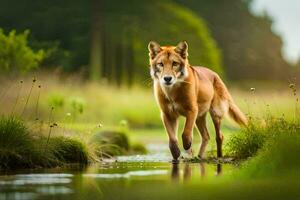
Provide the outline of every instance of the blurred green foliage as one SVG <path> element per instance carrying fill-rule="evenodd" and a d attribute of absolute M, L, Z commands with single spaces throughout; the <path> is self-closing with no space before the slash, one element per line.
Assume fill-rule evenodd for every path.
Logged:
<path fill-rule="evenodd" d="M 194 64 L 205 65 L 222 74 L 222 64 L 220 51 L 206 26 L 204 21 L 198 16 L 194 14 L 188 9 L 178 5 L 170 0 L 166 0 L 160 1 L 156 0 L 152 2 L 132 0 L 128 2 L 118 0 L 112 1 L 102 1 L 101 7 L 98 11 L 102 21 L 101 31 L 103 55 L 98 56 L 102 58 L 102 73 L 104 77 L 110 81 L 118 84 L 123 83 L 133 84 L 135 82 L 141 83 L 148 75 L 148 54 L 147 45 L 150 40 L 155 40 L 164 45 L 170 44 L 175 45 L 181 40 L 187 40 L 190 45 L 191 62 Z M 30 29 L 33 33 L 30 39 L 31 44 L 35 48 L 44 48 L 47 56 L 43 63 L 44 67 L 57 66 L 62 66 L 67 70 L 78 70 L 81 66 L 84 71 L 88 70 L 85 66 L 89 64 L 90 42 L 91 19 L 92 11 L 91 3 L 86 1 L 62 1 L 30 2 L 26 3 L 13 0 L 9 2 L 1 2 L 3 6 L 0 9 L 0 26 L 7 30 L 15 29 L 19 30 Z M 14 6 L 14 10 L 10 9 Z"/>
<path fill-rule="evenodd" d="M 48 102 L 50 106 L 56 108 L 54 109 L 62 108 L 65 104 L 65 98 L 62 94 L 58 93 L 54 93 L 50 94 L 48 98 Z"/>
<path fill-rule="evenodd" d="M 205 23 L 202 19 L 194 14 L 188 9 L 182 7 L 171 1 L 166 0 L 162 1 L 157 0 L 149 2 L 132 0 L 133 4 L 119 0 L 118 6 L 112 6 L 109 2 L 105 2 L 105 9 L 104 13 L 105 19 L 104 25 L 105 35 L 105 41 L 107 52 L 113 51 L 117 51 L 120 46 L 127 46 L 132 51 L 124 49 L 124 54 L 119 54 L 117 60 L 130 58 L 130 54 L 134 55 L 132 62 L 133 64 L 130 69 L 129 73 L 135 72 L 136 78 L 142 82 L 149 74 L 148 70 L 149 62 L 147 45 L 150 40 L 154 40 L 158 42 L 162 45 L 176 45 L 181 40 L 185 40 L 189 43 L 190 63 L 197 65 L 204 65 L 211 68 L 222 75 L 222 70 L 220 52 Z M 128 73 L 126 66 L 120 66 L 116 69 L 110 61 L 104 57 L 104 62 L 108 62 L 107 67 L 104 71 L 104 75 L 110 76 L 109 72 L 113 73 L 112 76 L 118 76 L 118 73 Z M 119 41 L 119 37 L 123 38 Z M 119 46 L 118 42 L 122 42 Z"/>
<path fill-rule="evenodd" d="M 1 28 L 0 30 L 0 70 L 3 72 L 7 71 L 20 72 L 24 73 L 34 68 L 37 68 L 41 62 L 45 57 L 45 53 L 42 49 L 35 52 L 28 46 L 28 39 L 29 31 L 25 30 L 23 33 L 17 34 L 15 30 L 10 31 L 7 36 Z"/>
<path fill-rule="evenodd" d="M 84 110 L 86 103 L 84 99 L 77 97 L 72 97 L 70 100 L 70 104 L 72 111 L 72 112 L 76 117 L 78 114 L 82 114 Z"/>
<path fill-rule="evenodd" d="M 227 77 L 231 80 L 243 80 L 247 79 L 264 80 L 286 80 L 292 73 L 293 75 L 292 69 L 289 65 L 283 58 L 281 51 L 282 51 L 283 42 L 279 35 L 278 35 L 272 31 L 272 27 L 273 21 L 265 12 L 265 16 L 258 16 L 251 13 L 251 6 L 252 0 L 243 1 L 245 0 L 189 0 L 174 0 L 184 6 L 186 6 L 195 12 L 199 16 L 205 19 L 212 34 L 222 51 L 223 55 L 224 67 Z"/>
<path fill-rule="evenodd" d="M 190 61 L 192 65 L 202 65 L 210 68 L 225 76 L 230 80 L 252 79 L 286 80 L 289 75 L 299 73 L 295 68 L 291 68 L 281 55 L 282 41 L 280 37 L 272 32 L 272 20 L 268 15 L 262 16 L 255 16 L 250 10 L 252 0 L 230 0 L 226 1 L 218 0 L 207 1 L 203 0 L 163 0 L 143 1 L 135 0 L 123 1 L 119 0 L 63 1 L 53 0 L 21 2 L 17 0 L 6 1 L 0 0 L 0 26 L 6 31 L 14 30 L 21 31 L 29 29 L 32 33 L 29 39 L 29 43 L 35 50 L 44 49 L 45 58 L 41 65 L 46 68 L 59 66 L 66 71 L 82 71 L 90 77 L 100 76 L 111 83 L 119 85 L 126 83 L 130 85 L 137 83 L 144 85 L 145 79 L 149 78 L 148 65 L 148 56 L 147 43 L 151 40 L 155 40 L 163 45 L 175 45 L 181 40 L 185 40 L 189 43 Z M 89 59 L 92 55 L 101 62 L 100 69 L 93 71 L 91 67 L 87 67 L 93 59 Z M 94 38 L 94 28 L 100 36 Z M 97 51 L 90 47 L 96 43 Z"/>

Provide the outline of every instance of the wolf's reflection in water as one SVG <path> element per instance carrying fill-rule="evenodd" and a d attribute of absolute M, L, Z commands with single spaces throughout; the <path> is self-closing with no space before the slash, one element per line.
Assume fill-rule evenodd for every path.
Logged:
<path fill-rule="evenodd" d="M 180 179 L 180 168 L 182 168 L 183 174 L 183 181 L 185 182 L 190 180 L 193 175 L 193 173 L 199 173 L 202 178 L 206 177 L 207 176 L 206 171 L 206 163 L 200 162 L 202 163 L 194 164 L 186 163 L 182 165 L 181 165 L 178 163 L 173 163 L 172 165 L 171 178 L 174 182 L 178 182 Z M 222 175 L 222 164 L 217 164 L 216 166 L 215 175 L 217 176 Z M 198 165 L 198 167 L 195 167 L 195 165 Z M 198 172 L 195 171 L 197 170 Z"/>

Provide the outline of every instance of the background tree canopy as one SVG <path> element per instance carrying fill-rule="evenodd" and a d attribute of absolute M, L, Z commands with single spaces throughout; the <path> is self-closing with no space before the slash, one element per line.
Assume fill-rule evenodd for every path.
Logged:
<path fill-rule="evenodd" d="M 148 62 L 148 51 L 147 46 L 149 41 L 153 40 L 157 41 L 163 45 L 175 45 L 181 40 L 187 40 L 190 45 L 189 51 L 191 56 L 190 61 L 192 64 L 205 65 L 222 74 L 220 53 L 214 40 L 211 36 L 203 20 L 195 15 L 190 10 L 180 6 L 170 1 L 158 1 L 144 2 L 136 0 L 132 0 L 131 3 L 121 1 L 115 6 L 108 2 L 105 3 L 104 20 L 104 28 L 105 32 L 104 39 L 105 52 L 104 63 L 109 63 L 104 65 L 105 70 L 104 75 L 108 77 L 113 76 L 117 76 L 118 81 L 118 74 L 123 72 L 131 77 L 130 73 L 135 72 L 136 79 L 149 77 Z M 131 64 L 126 65 L 128 58 L 132 58 Z M 122 66 L 122 60 L 125 60 L 125 64 Z M 110 59 L 106 56 L 114 56 Z M 112 74 L 107 74 L 108 70 Z M 120 7 L 122 11 L 120 12 Z"/>
<path fill-rule="evenodd" d="M 282 41 L 280 37 L 272 32 L 271 28 L 272 24 L 272 20 L 267 16 L 261 17 L 252 15 L 249 10 L 252 0 L 243 1 L 239 0 L 212 0 L 208 1 L 202 0 L 176 0 L 177 2 L 190 8 L 200 16 L 204 18 L 207 22 L 208 26 L 212 32 L 213 37 L 215 38 L 223 53 L 224 63 L 224 68 L 229 79 L 239 80 L 242 79 L 259 79 L 263 80 L 268 79 L 283 79 L 287 78 L 289 66 L 283 58 L 281 53 Z"/>
<path fill-rule="evenodd" d="M 6 32 L 15 29 L 19 32 L 29 29 L 31 32 L 29 44 L 34 50 L 43 49 L 46 57 L 41 65 L 45 68 L 61 66 L 65 71 L 72 71 L 81 70 L 86 71 L 90 78 L 95 79 L 104 78 L 116 84 L 127 83 L 131 85 L 135 82 L 140 82 L 149 76 L 148 67 L 148 54 L 147 45 L 150 40 L 154 40 L 162 44 L 176 44 L 181 40 L 185 40 L 189 43 L 191 64 L 207 66 L 231 80 L 252 79 L 270 79 L 275 80 L 286 79 L 290 71 L 290 67 L 282 57 L 281 53 L 282 43 L 281 39 L 271 31 L 272 22 L 270 18 L 254 16 L 249 10 L 250 1 L 234 0 L 212 0 L 208 1 L 202 0 L 161 0 L 145 1 L 131 0 L 127 1 L 115 0 L 67 1 L 51 0 L 39 1 L 35 0 L 27 1 L 20 1 L 14 0 L 8 1 L 0 0 L 0 25 Z"/>

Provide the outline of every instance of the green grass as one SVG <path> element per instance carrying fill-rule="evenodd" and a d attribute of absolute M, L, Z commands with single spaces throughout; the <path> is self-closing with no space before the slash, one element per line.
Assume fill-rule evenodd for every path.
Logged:
<path fill-rule="evenodd" d="M 299 174 L 300 163 L 299 159 L 300 149 L 300 121 L 287 121 L 283 119 L 274 119 L 269 121 L 264 125 L 257 126 L 246 131 L 249 133 L 243 137 L 240 142 L 235 144 L 236 149 L 235 152 L 240 156 L 252 156 L 253 158 L 246 161 L 243 165 L 241 170 L 237 173 L 239 177 L 250 178 L 278 177 L 285 178 L 289 177 L 294 179 L 300 177 Z M 245 145 L 245 148 L 253 149 L 252 153 L 246 152 L 249 154 L 244 154 L 244 151 L 240 151 L 238 145 Z M 256 144 L 257 139 L 254 137 L 260 137 L 260 142 Z M 245 144 L 245 141 L 252 141 L 247 143 Z"/>
<path fill-rule="evenodd" d="M 299 131 L 300 123 L 296 121 L 285 120 L 284 118 L 278 118 L 270 117 L 265 120 L 252 120 L 247 128 L 242 129 L 241 131 L 235 134 L 231 135 L 228 144 L 228 150 L 231 155 L 235 157 L 244 159 L 246 158 L 255 156 L 258 151 L 266 146 L 270 143 L 269 141 L 275 140 L 279 140 L 278 136 L 285 135 L 288 137 L 293 137 L 297 135 L 297 131 Z"/>
<path fill-rule="evenodd" d="M 49 148 L 52 153 L 60 162 L 65 163 L 71 163 L 88 164 L 89 160 L 89 154 L 87 148 L 85 144 L 77 140 L 60 136 L 61 137 L 55 137 L 49 140 Z"/>
<path fill-rule="evenodd" d="M 299 173 L 300 163 L 299 159 L 300 149 L 300 130 L 296 131 L 297 132 L 287 131 L 284 133 L 279 133 L 276 137 L 269 139 L 265 145 L 258 151 L 256 156 L 252 159 L 243 164 L 242 170 L 238 173 L 240 177 L 251 178 L 276 177 L 287 177 L 300 178 Z"/>
<path fill-rule="evenodd" d="M 61 166 L 70 163 L 87 164 L 89 153 L 87 152 L 87 148 L 84 143 L 82 143 L 76 140 L 64 137 L 53 137 L 48 141 L 46 137 L 32 134 L 23 121 L 14 117 L 0 117 L 0 169 L 26 168 L 49 167 Z"/>
<path fill-rule="evenodd" d="M 33 142 L 34 142 L 29 134 L 29 132 L 22 121 L 16 118 L 12 117 L 1 117 L 0 120 L 0 168 L 6 168 L 17 167 L 21 166 L 28 167 L 32 165 L 34 154 L 32 150 L 33 146 Z"/>
<path fill-rule="evenodd" d="M 136 142 L 135 143 L 131 143 L 129 139 L 127 131 L 123 128 L 119 130 L 101 131 L 96 133 L 91 136 L 89 144 L 90 145 L 94 146 L 94 147 L 96 154 L 99 158 L 108 157 L 119 155 L 138 153 L 141 154 L 145 154 L 147 151 L 144 145 L 144 144 Z"/>
<path fill-rule="evenodd" d="M 52 106 L 55 108 L 53 112 L 53 120 L 60 123 L 67 123 L 76 125 L 77 123 L 100 124 L 104 127 L 115 126 L 122 120 L 126 120 L 131 128 L 162 128 L 159 109 L 155 101 L 150 80 L 147 88 L 139 86 L 135 86 L 131 89 L 127 88 L 117 88 L 104 83 L 94 83 L 81 81 L 79 77 L 69 77 L 63 81 L 57 76 L 49 76 L 41 73 L 37 77 L 37 83 L 34 87 L 25 112 L 24 117 L 29 120 L 35 120 L 38 93 L 41 92 L 38 108 L 38 119 L 46 121 L 49 117 L 49 113 Z M 230 92 L 243 112 L 248 114 L 263 117 L 267 113 L 278 116 L 284 115 L 290 119 L 294 117 L 294 109 L 295 101 L 287 83 L 284 87 L 280 86 L 278 90 L 267 88 L 264 86 L 252 83 L 247 85 L 244 89 L 230 88 Z M 5 91 L 5 96 L 0 101 L 4 104 L 0 111 L 4 114 L 10 114 L 15 103 L 14 99 L 18 97 L 19 82 L 16 77 L 15 83 L 10 81 L 5 81 L 0 87 L 1 92 Z M 15 108 L 15 113 L 18 114 L 22 112 L 25 102 L 21 100 L 27 97 L 32 82 L 31 77 L 26 78 L 22 77 L 24 81 L 22 89 L 19 95 L 19 100 Z M 255 91 L 250 92 L 250 87 L 256 87 Z M 225 126 L 233 124 L 226 122 Z M 41 90 L 37 86 L 41 85 Z"/>
<path fill-rule="evenodd" d="M 151 89 L 135 86 L 131 89 L 125 88 L 118 88 L 110 86 L 104 83 L 94 83 L 81 81 L 79 77 L 70 77 L 64 81 L 61 81 L 58 76 L 49 77 L 42 74 L 38 78 L 37 83 L 33 89 L 23 117 L 27 124 L 31 124 L 36 127 L 41 126 L 43 131 L 38 133 L 39 128 L 35 128 L 36 135 L 33 143 L 34 149 L 44 149 L 45 141 L 39 142 L 35 141 L 40 139 L 44 141 L 43 136 L 48 129 L 48 123 L 58 123 L 59 127 L 54 128 L 50 139 L 50 143 L 55 136 L 61 136 L 79 141 L 84 145 L 91 144 L 91 138 L 96 133 L 100 134 L 100 141 L 99 147 L 96 138 L 93 145 L 84 148 L 89 154 L 89 159 L 97 157 L 94 151 L 98 151 L 103 148 L 113 149 L 104 146 L 109 146 L 114 148 L 113 152 L 109 152 L 112 155 L 128 153 L 135 149 L 143 151 L 141 145 L 151 143 L 167 143 L 168 138 L 162 125 L 159 108 L 156 104 L 153 93 Z M 284 117 L 288 122 L 295 118 L 295 95 L 289 91 L 288 85 L 280 87 L 279 91 L 267 89 L 264 85 L 255 85 L 255 83 L 250 83 L 243 90 L 234 88 L 230 89 L 232 95 L 241 109 L 249 116 L 255 116 L 261 119 L 266 119 L 270 116 Z M 278 131 L 266 120 L 257 121 L 256 125 L 240 131 L 240 128 L 229 120 L 222 121 L 222 131 L 225 137 L 224 146 L 225 155 L 232 155 L 238 158 L 245 158 L 253 156 L 263 147 L 269 137 L 271 132 Z M 20 86 L 18 80 L 15 84 L 5 80 L 4 84 L 0 86 L 1 91 L 5 91 L 5 96 L 0 100 L 3 105 L 0 112 L 10 116 L 12 109 L 15 115 L 19 115 L 24 108 L 24 102 L 32 85 L 32 81 L 30 77 L 22 79 L 24 80 L 22 91 L 18 94 L 15 89 Z M 101 134 L 107 130 L 115 132 L 116 127 L 120 127 L 124 121 L 131 130 L 126 132 L 126 137 L 130 138 L 130 146 L 129 151 L 125 148 L 115 147 L 114 141 L 110 141 L 106 142 L 101 139 L 108 140 Z M 216 146 L 214 129 L 209 116 L 208 125 L 211 139 L 207 148 L 208 156 L 215 156 L 215 152 Z M 194 136 L 194 153 L 198 151 L 198 144 L 201 140 L 196 130 Z M 177 138 L 181 138 L 183 123 L 181 119 Z M 53 154 L 48 155 L 49 159 L 49 165 L 57 159 Z M 250 86 L 256 87 L 254 91 L 248 90 Z M 49 117 L 52 105 L 54 108 L 53 113 Z M 38 104 L 37 99 L 40 90 L 41 94 Z M 36 85 L 42 85 L 42 89 L 38 89 Z M 285 131 L 284 124 L 281 132 Z M 19 101 L 14 101 L 18 97 Z M 35 121 L 36 117 L 40 120 Z M 38 150 L 35 155 L 40 153 Z M 39 143 L 44 144 L 39 146 Z M 13 105 L 17 102 L 16 106 Z"/>
<path fill-rule="evenodd" d="M 244 159 L 255 155 L 259 149 L 263 146 L 268 136 L 265 130 L 261 128 L 256 127 L 251 124 L 250 127 L 247 128 L 243 130 L 242 131 L 230 136 L 227 148 L 229 154 L 237 158 Z"/>
<path fill-rule="evenodd" d="M 111 156 L 124 154 L 125 152 L 129 151 L 129 146 L 130 146 L 128 137 L 127 136 L 124 132 L 118 131 L 102 131 L 104 132 L 99 132 L 93 135 L 90 139 L 90 144 L 95 146 L 96 148 L 97 155 L 100 157 L 107 157 Z"/>
<path fill-rule="evenodd" d="M 121 127 L 112 131 L 102 131 L 85 135 L 86 141 L 79 137 L 80 134 L 76 134 L 72 136 L 63 136 L 53 132 L 48 139 L 47 133 L 35 132 L 27 127 L 25 122 L 17 118 L 9 116 L 11 117 L 0 117 L 0 169 L 29 168 L 48 167 L 48 168 L 67 165 L 68 164 L 76 164 L 85 165 L 91 162 L 100 161 L 103 157 L 107 157 L 125 154 L 130 154 L 134 153 L 143 154 L 147 152 L 145 145 L 136 141 L 131 143 L 127 133 L 128 131 L 126 127 Z M 63 130 L 57 128 L 59 133 Z"/>

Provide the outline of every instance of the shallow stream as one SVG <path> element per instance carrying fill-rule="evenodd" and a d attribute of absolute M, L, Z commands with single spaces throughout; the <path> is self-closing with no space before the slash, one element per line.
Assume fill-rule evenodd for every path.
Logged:
<path fill-rule="evenodd" d="M 38 170 L 15 171 L 0 175 L 0 200 L 6 200 L 15 199 L 19 200 L 50 199 L 74 199 L 78 200 L 111 199 L 124 199 L 128 200 L 137 199 L 248 199 L 300 199 L 300 192 L 297 184 L 293 182 L 287 183 L 280 180 L 239 180 L 232 175 L 235 171 L 240 169 L 235 165 L 231 164 L 186 163 L 182 162 L 178 164 L 171 163 L 169 153 L 166 146 L 149 145 L 150 153 L 146 155 L 120 156 L 113 160 L 108 160 L 101 164 L 90 166 L 86 168 L 78 168 Z"/>

